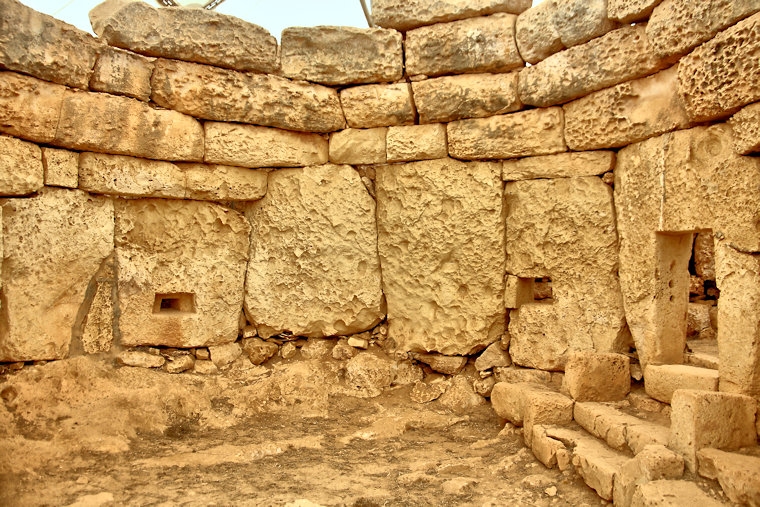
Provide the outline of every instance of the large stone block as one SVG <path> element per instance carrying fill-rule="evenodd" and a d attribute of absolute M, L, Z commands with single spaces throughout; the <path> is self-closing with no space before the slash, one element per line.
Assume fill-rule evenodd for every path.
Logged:
<path fill-rule="evenodd" d="M 61 112 L 62 101 L 66 90 L 64 86 L 45 82 L 32 77 L 22 75 L 11 72 L 0 72 L 0 132 L 39 143 L 50 143 L 55 139 Z"/>
<path fill-rule="evenodd" d="M 577 151 L 619 147 L 634 143 L 669 131 L 688 127 L 690 122 L 678 90 L 677 65 L 649 77 L 624 83 L 611 88 L 599 91 L 565 105 L 565 137 L 569 148 Z"/>
<path fill-rule="evenodd" d="M 709 369 L 685 365 L 648 365 L 644 372 L 646 394 L 653 398 L 666 403 L 670 403 L 676 390 L 681 389 L 687 389 L 709 391 L 717 391 L 719 378 L 718 371 Z"/>
<path fill-rule="evenodd" d="M 113 251 L 114 216 L 112 203 L 109 199 L 91 196 L 81 191 L 49 188 L 41 190 L 37 196 L 24 199 L 7 199 L 2 204 L 3 235 L 2 296 L 2 316 L 0 320 L 0 362 L 62 359 L 68 355 L 73 331 L 81 307 L 87 303 L 87 288 L 102 263 Z"/>
<path fill-rule="evenodd" d="M 735 114 L 730 120 L 734 135 L 734 145 L 735 151 L 739 154 L 748 154 L 760 151 L 760 103 L 756 103 L 747 106 Z"/>
<path fill-rule="evenodd" d="M 682 59 L 679 68 L 679 91 L 683 98 L 688 113 L 693 121 L 700 122 L 726 117 L 744 105 L 760 100 L 760 88 L 756 84 L 760 78 L 760 65 L 753 56 L 760 49 L 760 14 L 755 14 L 719 34 Z M 735 72 L 740 68 L 742 72 Z"/>
<path fill-rule="evenodd" d="M 448 122 L 461 119 L 485 117 L 513 112 L 523 108 L 517 94 L 518 72 L 502 74 L 477 74 L 441 77 L 412 83 L 415 104 L 417 108 L 420 123 Z"/>
<path fill-rule="evenodd" d="M 380 266 L 377 254 L 377 229 L 375 221 L 375 203 L 366 190 L 358 173 L 349 166 L 324 165 L 315 167 L 270 172 L 266 198 L 250 205 L 245 215 L 252 224 L 251 255 L 246 282 L 246 314 L 262 337 L 288 332 L 297 335 L 313 337 L 354 334 L 371 328 L 385 317 L 385 303 L 382 292 Z"/>
<path fill-rule="evenodd" d="M 207 120 L 237 122 L 276 127 L 291 130 L 313 132 L 330 132 L 344 128 L 345 122 L 337 91 L 320 85 L 298 81 L 293 81 L 275 76 L 245 73 L 202 65 L 172 60 L 159 59 L 155 64 L 155 70 L 152 77 L 152 100 L 161 106 Z"/>
<path fill-rule="evenodd" d="M 722 489 L 731 501 L 737 504 L 755 506 L 760 504 L 760 457 L 727 452 L 710 448 L 697 451 L 699 475 L 712 479 L 717 479 Z"/>
<path fill-rule="evenodd" d="M 110 0 L 94 8 L 89 15 L 94 32 L 110 45 L 149 56 L 183 60 L 243 71 L 270 73 L 277 70 L 277 41 L 262 27 L 218 12 L 202 9 L 154 8 L 144 2 L 134 1 L 123 2 Z"/>
<path fill-rule="evenodd" d="M 185 197 L 185 176 L 180 168 L 169 162 L 153 160 L 117 155 L 111 155 L 85 152 L 79 155 L 79 184 L 81 189 L 92 193 L 139 197 L 157 197 L 181 199 Z"/>
<path fill-rule="evenodd" d="M 208 163 L 257 168 L 262 167 L 295 167 L 326 163 L 328 159 L 328 140 L 318 134 L 295 132 L 272 128 L 228 123 L 206 122 L 204 126 L 206 138 L 204 161 Z"/>
<path fill-rule="evenodd" d="M 505 181 L 592 176 L 600 175 L 613 170 L 615 162 L 615 153 L 611 151 L 593 151 L 589 152 L 574 152 L 543 156 L 528 157 L 520 159 L 504 161 L 502 177 Z"/>
<path fill-rule="evenodd" d="M 153 59 L 112 47 L 106 46 L 101 52 L 95 65 L 89 84 L 91 90 L 95 91 L 127 96 L 148 102 L 151 96 L 151 76 L 154 70 Z"/>
<path fill-rule="evenodd" d="M 296 27 L 283 30 L 281 41 L 281 72 L 285 77 L 310 81 L 331 85 L 394 82 L 402 78 L 403 68 L 402 35 L 398 31 L 379 28 L 365 28 L 320 26 L 318 27 Z"/>
<path fill-rule="evenodd" d="M 537 109 L 504 115 L 456 121 L 448 124 L 447 128 L 449 145 L 449 153 L 453 158 L 470 159 L 487 159 L 512 158 L 541 155 L 547 155 L 567 151 L 563 133 L 564 127 L 563 113 L 561 108 L 550 108 L 548 109 Z"/>
<path fill-rule="evenodd" d="M 531 67 L 526 68 L 520 73 L 519 86 L 520 99 L 525 104 L 543 107 L 559 104 L 623 82 L 647 76 L 667 67 L 668 62 L 653 55 L 645 33 L 645 25 L 636 25 L 619 28 L 586 43 L 555 54 Z"/>
<path fill-rule="evenodd" d="M 524 63 L 518 51 L 514 36 L 516 15 L 500 13 L 490 16 L 473 18 L 419 28 L 407 32 L 405 41 L 406 73 L 411 76 L 423 75 L 432 77 L 445 74 L 490 72 L 495 73 L 507 72 L 522 67 Z"/>
<path fill-rule="evenodd" d="M 175 111 L 155 109 L 144 103 L 134 99 L 98 93 L 67 91 L 63 99 L 57 132 L 53 144 L 67 148 L 82 151 L 91 151 L 163 160 L 176 160 L 199 161 L 203 158 L 204 129 L 197 120 Z"/>
<path fill-rule="evenodd" d="M 347 129 L 330 135 L 329 148 L 329 161 L 336 164 L 380 164 L 386 162 L 386 137 L 388 128 L 384 127 L 369 129 Z"/>
<path fill-rule="evenodd" d="M 375 181 L 378 205 L 379 249 L 383 273 L 383 289 L 388 302 L 389 336 L 401 351 L 435 351 L 445 354 L 470 354 L 499 339 L 505 330 L 504 285 L 504 214 L 499 163 L 465 163 L 448 159 L 440 159 L 379 167 Z"/>
<path fill-rule="evenodd" d="M 87 89 L 92 71 L 99 53 L 104 47 L 103 43 L 89 34 L 50 16 L 36 11 L 15 0 L 1 0 L 0 5 L 0 68 L 16 71 L 31 75 L 43 80 L 83 89 Z"/>
<path fill-rule="evenodd" d="M 448 153 L 446 135 L 446 126 L 442 124 L 430 124 L 426 125 L 416 125 L 389 127 L 387 135 L 387 162 L 401 162 L 442 158 L 446 157 Z"/>
<path fill-rule="evenodd" d="M 176 347 L 202 347 L 232 342 L 237 338 L 243 297 L 246 264 L 248 257 L 250 226 L 241 214 L 212 203 L 159 199 L 115 200 L 116 229 L 115 238 L 118 285 L 119 326 L 122 346 L 148 345 Z"/>
<path fill-rule="evenodd" d="M 78 188 L 79 153 L 67 150 L 44 147 L 42 149 L 42 160 L 44 171 L 44 180 L 46 186 L 56 186 L 68 188 Z"/>
<path fill-rule="evenodd" d="M 535 64 L 564 49 L 560 36 L 554 24 L 553 18 L 557 7 L 557 0 L 546 0 L 519 15 L 516 22 L 516 42 L 523 60 L 531 64 Z"/>
<path fill-rule="evenodd" d="M 497 415 L 515 425 L 522 426 L 524 420 L 525 398 L 529 393 L 538 392 L 551 392 L 549 388 L 541 384 L 529 382 L 497 382 L 494 386 L 491 393 L 491 400 L 492 406 Z"/>
<path fill-rule="evenodd" d="M 598 352 L 626 352 L 630 337 L 627 330 L 618 278 L 617 236 L 611 188 L 595 177 L 510 182 L 506 185 L 505 202 L 507 209 L 507 273 L 523 278 L 552 277 L 552 299 L 524 304 L 512 311 L 509 328 L 511 336 L 510 352 L 516 364 L 550 370 L 563 370 L 568 352 L 580 350 L 594 350 Z"/>
<path fill-rule="evenodd" d="M 499 12 L 518 14 L 531 7 L 531 0 L 445 0 L 441 1 L 419 0 L 375 0 L 372 4 L 372 13 L 373 21 L 379 26 L 404 31 L 421 26 L 464 19 L 493 14 Z"/>
<path fill-rule="evenodd" d="M 612 353 L 600 353 L 585 351 L 569 353 L 565 370 L 564 384 L 572 398 L 577 401 L 592 401 L 599 402 L 618 401 L 624 399 L 629 392 L 631 387 L 630 360 L 628 356 Z"/>
<path fill-rule="evenodd" d="M 523 392 L 523 420 L 524 432 L 523 434 L 526 445 L 530 446 L 532 441 L 534 425 L 555 425 L 564 426 L 570 424 L 573 419 L 573 411 L 574 403 L 572 399 L 560 393 L 549 390 L 529 390 Z"/>
<path fill-rule="evenodd" d="M 220 165 L 181 163 L 177 164 L 184 173 L 186 181 L 186 199 L 207 200 L 226 202 L 231 201 L 253 201 L 263 198 L 267 189 L 268 172 L 264 170 L 253 170 L 248 168 Z"/>
<path fill-rule="evenodd" d="M 395 84 L 384 84 L 366 85 L 347 88 L 340 91 L 340 102 L 349 127 L 354 128 L 369 128 L 387 126 L 415 124 L 415 109 L 412 100 L 412 93 L 410 85 L 406 83 L 397 83 Z"/>
<path fill-rule="evenodd" d="M 610 19 L 624 23 L 632 23 L 647 20 L 654 9 L 662 0 L 608 0 L 607 5 L 607 14 Z"/>
<path fill-rule="evenodd" d="M 607 0 L 557 0 L 556 9 L 553 15 L 553 22 L 562 43 L 567 48 L 581 44 L 604 34 L 617 27 L 617 23 L 610 20 L 607 15 Z"/>
<path fill-rule="evenodd" d="M 42 160 L 42 153 L 40 147 L 35 144 L 5 136 L 0 136 L 0 195 L 7 196 L 19 196 L 31 194 L 44 186 L 44 170 Z"/>

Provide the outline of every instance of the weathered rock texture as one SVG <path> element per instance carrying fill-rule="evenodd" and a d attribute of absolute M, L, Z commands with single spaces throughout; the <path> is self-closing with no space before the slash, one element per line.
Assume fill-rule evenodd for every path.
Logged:
<path fill-rule="evenodd" d="M 0 195 L 7 196 L 21 196 L 31 194 L 44 186 L 44 170 L 41 149 L 35 144 L 6 136 L 0 136 Z"/>
<path fill-rule="evenodd" d="M 404 31 L 421 26 L 492 14 L 499 12 L 518 14 L 530 8 L 531 0 L 448 0 L 433 2 L 426 0 L 376 0 L 372 5 L 372 11 L 373 21 L 380 26 Z"/>
<path fill-rule="evenodd" d="M 592 151 L 588 152 L 578 152 L 562 153 L 553 155 L 528 157 L 514 160 L 504 161 L 503 166 L 503 179 L 507 181 L 588 176 L 600 175 L 612 170 L 615 163 L 615 153 L 610 151 Z"/>
<path fill-rule="evenodd" d="M 340 93 L 340 102 L 349 127 L 354 128 L 368 128 L 385 126 L 413 124 L 415 120 L 415 112 L 412 100 L 411 87 L 405 83 L 398 84 L 358 86 L 344 89 Z"/>
<path fill-rule="evenodd" d="M 154 70 L 152 59 L 111 47 L 107 47 L 102 50 L 96 63 L 89 84 L 91 90 L 95 91 L 128 96 L 144 101 L 150 100 L 151 90 L 151 76 Z"/>
<path fill-rule="evenodd" d="M 0 72 L 0 119 L 0 131 L 7 134 L 39 143 L 50 143 L 55 139 L 60 117 L 62 103 L 66 88 L 60 85 L 53 84 L 31 77 L 9 72 Z"/>

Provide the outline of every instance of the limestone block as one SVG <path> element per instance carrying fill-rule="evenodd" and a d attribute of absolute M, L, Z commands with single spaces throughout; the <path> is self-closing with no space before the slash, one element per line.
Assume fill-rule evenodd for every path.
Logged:
<path fill-rule="evenodd" d="M 61 359 L 68 355 L 72 332 L 79 310 L 87 301 L 86 289 L 101 264 L 113 250 L 114 217 L 112 201 L 75 190 L 46 188 L 33 197 L 25 199 L 8 199 L 3 204 L 3 242 L 4 258 L 2 268 L 3 311 L 0 320 L 0 362 Z"/>
<path fill-rule="evenodd" d="M 208 347 L 211 360 L 217 368 L 221 369 L 230 365 L 239 357 L 242 355 L 243 351 L 241 346 L 236 342 L 230 342 L 217 345 L 212 345 Z"/>
<path fill-rule="evenodd" d="M 702 507 L 719 507 L 724 505 L 722 502 L 714 499 L 704 492 L 694 482 L 681 480 L 668 480 L 662 479 L 637 486 L 630 503 L 631 507 L 679 507 L 685 505 L 698 505 Z"/>
<path fill-rule="evenodd" d="M 723 29 L 727 28 L 744 18 L 760 10 L 760 6 L 753 0 L 737 0 L 733 1 L 717 0 L 707 0 L 696 3 L 689 0 L 663 0 L 653 11 L 647 25 L 646 32 L 655 53 L 662 57 L 682 56 L 700 44 L 712 38 Z"/>
<path fill-rule="evenodd" d="M 534 369 L 520 368 L 513 364 L 512 367 L 498 367 L 494 368 L 494 372 L 497 382 L 515 383 L 528 382 L 541 384 L 547 386 L 555 384 L 552 381 L 552 373 L 547 371 Z M 559 387 L 558 383 L 555 387 Z"/>
<path fill-rule="evenodd" d="M 631 379 L 630 372 L 630 360 L 628 356 L 620 354 L 583 351 L 568 354 L 564 380 L 570 396 L 577 401 L 594 401 L 598 402 L 617 401 L 624 399 L 630 390 Z"/>
<path fill-rule="evenodd" d="M 520 278 L 513 275 L 506 275 L 505 302 L 505 307 L 509 309 L 516 309 L 523 305 L 523 304 L 533 302 L 534 293 L 533 280 L 532 278 Z"/>
<path fill-rule="evenodd" d="M 609 20 L 607 14 L 607 0 L 558 0 L 553 15 L 553 22 L 562 43 L 567 48 L 581 44 L 606 33 L 618 26 L 616 22 Z"/>
<path fill-rule="evenodd" d="M 355 334 L 373 327 L 385 317 L 385 305 L 381 288 L 380 264 L 377 255 L 377 230 L 375 222 L 375 203 L 366 190 L 357 172 L 349 166 L 325 165 L 321 166 L 276 171 L 269 174 L 268 189 L 265 197 L 249 206 L 246 215 L 252 226 L 251 253 L 246 282 L 245 310 L 249 321 L 256 325 L 259 335 L 264 338 L 287 331 L 297 335 L 312 337 Z"/>
<path fill-rule="evenodd" d="M 407 32 L 405 41 L 406 73 L 410 76 L 422 75 L 431 77 L 445 74 L 476 73 L 482 72 L 501 73 L 522 67 L 524 63 L 518 51 L 515 41 L 515 15 L 502 13 L 498 13 L 491 16 L 473 18 L 418 28 Z"/>
<path fill-rule="evenodd" d="M 163 367 L 166 361 L 163 356 L 137 350 L 128 350 L 120 353 L 117 358 L 118 363 L 125 366 L 149 368 L 158 368 Z"/>
<path fill-rule="evenodd" d="M 757 439 L 755 424 L 755 416 L 757 409 L 757 403 L 752 397 L 731 393 L 680 389 L 673 394 L 671 405 L 671 433 L 668 447 L 683 455 L 687 468 L 694 473 L 697 465 L 696 454 L 698 450 L 708 447 L 724 450 L 734 450 L 748 446 L 756 445 Z"/>
<path fill-rule="evenodd" d="M 620 470 L 628 460 L 628 456 L 612 450 L 594 438 L 586 437 L 578 440 L 573 451 L 573 463 L 578 473 L 587 485 L 596 491 L 599 496 L 606 500 L 611 501 L 613 497 L 614 482 Z"/>
<path fill-rule="evenodd" d="M 760 478 L 757 474 L 760 470 L 760 458 L 752 456 L 726 452 L 708 448 L 696 452 L 699 464 L 699 474 L 710 479 L 717 479 L 731 502 L 742 505 L 760 505 Z"/>
<path fill-rule="evenodd" d="M 644 24 L 619 28 L 586 43 L 555 54 L 531 67 L 526 68 L 520 73 L 519 86 L 520 99 L 525 104 L 543 107 L 559 104 L 620 83 L 652 74 L 666 67 L 668 62 L 653 56 L 646 37 Z"/>
<path fill-rule="evenodd" d="M 727 116 L 746 104 L 760 100 L 760 88 L 755 85 L 760 77 L 760 65 L 748 65 L 747 62 L 754 62 L 753 56 L 760 46 L 760 14 L 755 14 L 717 35 L 711 40 L 703 44 L 681 60 L 679 67 L 679 92 L 682 96 L 689 116 L 694 122 L 702 122 Z M 742 72 L 736 73 L 736 68 L 743 68 Z M 716 2 L 705 2 L 705 7 Z M 737 3 L 745 4 L 748 2 L 733 2 L 729 5 Z"/>
<path fill-rule="evenodd" d="M 495 342 L 487 347 L 475 361 L 475 368 L 479 371 L 489 370 L 495 367 L 505 367 L 511 365 L 511 359 L 506 351 L 501 348 L 501 344 L 499 342 Z"/>
<path fill-rule="evenodd" d="M 373 21 L 379 26 L 404 31 L 421 26 L 488 15 L 500 12 L 519 14 L 531 6 L 530 0 L 447 0 L 430 2 L 430 0 L 375 0 L 372 4 L 372 13 Z"/>
<path fill-rule="evenodd" d="M 77 329 L 79 321 L 72 332 L 72 338 L 80 339 L 85 353 L 92 354 L 107 352 L 111 350 L 114 337 L 114 292 L 116 281 L 113 254 L 107 260 L 102 263 L 100 268 L 93 278 L 90 287 L 94 289 L 94 294 L 81 324 L 81 328 Z"/>
<path fill-rule="evenodd" d="M 206 138 L 204 159 L 206 163 L 256 168 L 261 167 L 295 167 L 326 163 L 328 159 L 328 140 L 318 134 L 295 132 L 266 127 L 213 122 L 206 122 L 204 126 Z"/>
<path fill-rule="evenodd" d="M 530 446 L 532 439 L 534 425 L 558 425 L 562 426 L 570 424 L 573 419 L 573 407 L 574 403 L 572 399 L 562 394 L 553 391 L 533 390 L 526 390 L 523 394 L 523 420 L 524 432 L 523 434 L 526 445 Z"/>
<path fill-rule="evenodd" d="M 449 158 L 377 167 L 376 184 L 378 207 L 379 250 L 383 273 L 383 290 L 388 302 L 389 337 L 395 341 L 399 351 L 432 351 L 452 355 L 465 355 L 481 349 L 500 338 L 505 331 L 504 284 L 504 214 L 499 163 L 463 163 Z"/>
<path fill-rule="evenodd" d="M 430 124 L 426 125 L 416 125 L 389 127 L 387 134 L 387 162 L 404 162 L 418 160 L 445 158 L 448 153 L 446 138 L 446 126 L 442 124 Z"/>
<path fill-rule="evenodd" d="M 66 150 L 42 147 L 42 161 L 44 169 L 44 175 L 45 185 L 50 186 L 56 186 L 70 188 L 78 188 L 79 153 Z"/>
<path fill-rule="evenodd" d="M 155 109 L 144 103 L 134 99 L 98 93 L 67 91 L 63 99 L 60 121 L 53 144 L 75 150 L 100 152 L 162 160 L 176 160 L 199 161 L 203 155 L 203 127 L 195 119 L 175 111 Z"/>
<path fill-rule="evenodd" d="M 110 155 L 84 152 L 79 155 L 79 180 L 80 188 L 91 193 L 145 197 L 184 198 L 186 185 L 184 172 L 176 165 L 168 162 L 116 155 Z"/>
<path fill-rule="evenodd" d="M 35 78 L 9 72 L 0 72 L 0 132 L 39 143 L 50 143 L 55 139 L 60 117 L 62 102 L 66 90 L 64 86 L 48 83 Z"/>
<path fill-rule="evenodd" d="M 625 322 L 622 300 L 617 274 L 617 236 L 611 188 L 595 177 L 510 182 L 506 184 L 505 203 L 507 210 L 507 273 L 523 278 L 551 277 L 553 299 L 525 304 L 512 311 L 509 329 L 512 337 L 509 352 L 517 365 L 550 370 L 563 370 L 568 352 L 593 349 L 598 352 L 618 352 L 626 350 L 630 339 Z"/>
<path fill-rule="evenodd" d="M 385 388 L 390 387 L 393 380 L 393 368 L 394 364 L 389 360 L 378 356 L 369 352 L 361 352 L 346 363 L 346 383 L 348 388 L 352 394 L 361 398 L 369 398 L 379 396 Z"/>
<path fill-rule="evenodd" d="M 541 384 L 529 382 L 521 382 L 517 383 L 505 382 L 499 382 L 493 386 L 491 394 L 491 401 L 494 411 L 502 418 L 518 426 L 522 426 L 524 421 L 524 416 L 525 398 L 527 393 L 540 392 L 551 392 L 547 387 Z M 535 420 L 534 423 L 539 424 Z"/>
<path fill-rule="evenodd" d="M 397 83 L 395 84 L 377 84 L 358 86 L 347 88 L 340 91 L 340 101 L 348 126 L 352 128 L 369 128 L 386 126 L 414 124 L 415 119 L 415 112 L 410 85 L 406 83 Z"/>
<path fill-rule="evenodd" d="M 243 288 L 248 251 L 250 227 L 241 214 L 210 203 L 161 199 L 141 199 L 137 200 L 116 200 L 116 231 L 115 238 L 118 280 L 119 324 L 122 344 L 126 346 L 148 345 L 189 348 L 219 345 L 236 341 L 238 333 L 238 323 L 243 303 Z"/>
<path fill-rule="evenodd" d="M 718 371 L 709 369 L 685 365 L 649 365 L 644 371 L 646 393 L 652 398 L 670 404 L 676 389 L 687 389 L 709 391 L 717 391 L 719 378 Z"/>
<path fill-rule="evenodd" d="M 254 170 L 247 168 L 221 165 L 193 164 L 182 163 L 177 165 L 183 171 L 186 182 L 186 198 L 195 200 L 230 201 L 254 201 L 263 198 L 266 193 L 268 174 L 265 170 Z"/>
<path fill-rule="evenodd" d="M 678 479 L 682 477 L 684 469 L 684 461 L 681 456 L 662 445 L 652 445 L 644 448 L 644 450 L 625 463 L 615 477 L 613 488 L 613 495 L 614 505 L 629 506 L 637 486 L 651 481 L 665 479 Z"/>
<path fill-rule="evenodd" d="M 0 136 L 0 195 L 9 196 L 21 196 L 31 194 L 44 186 L 44 172 L 41 148 L 35 144 L 11 137 L 5 136 Z"/>
<path fill-rule="evenodd" d="M 668 443 L 670 431 L 668 427 L 624 413 L 607 404 L 594 402 L 576 402 L 574 409 L 574 417 L 576 422 L 593 435 L 606 441 L 607 445 L 615 449 L 622 450 L 628 449 L 636 455 L 649 445 L 664 445 Z"/>
<path fill-rule="evenodd" d="M 737 154 L 748 154 L 760 151 L 760 103 L 755 103 L 745 107 L 734 115 L 729 122 L 732 127 L 734 135 L 734 147 Z"/>
<path fill-rule="evenodd" d="M 326 26 L 317 27 L 294 27 L 283 30 L 281 40 L 281 71 L 283 76 L 294 79 L 300 79 L 330 85 L 394 82 L 402 77 L 403 69 L 402 36 L 398 31 L 379 28 L 361 28 Z"/>
<path fill-rule="evenodd" d="M 174 60 L 158 59 L 155 64 L 155 70 L 151 78 L 152 93 L 151 97 L 158 105 L 207 120 L 237 122 L 276 127 L 291 130 L 313 132 L 330 132 L 344 128 L 345 122 L 337 91 L 312 83 L 293 81 L 276 76 L 246 73 Z"/>
<path fill-rule="evenodd" d="M 647 20 L 654 9 L 662 0 L 608 0 L 607 5 L 607 14 L 610 19 L 624 23 L 632 23 Z"/>
<path fill-rule="evenodd" d="M 554 23 L 554 14 L 557 8 L 557 0 L 546 0 L 519 15 L 516 22 L 516 41 L 520 54 L 525 61 L 531 64 L 535 64 L 557 52 L 564 49 L 560 36 Z"/>
<path fill-rule="evenodd" d="M 133 53 L 106 46 L 101 52 L 95 65 L 89 84 L 90 90 L 131 97 L 147 102 L 151 99 L 151 75 L 154 70 L 153 60 Z"/>
<path fill-rule="evenodd" d="M 521 180 L 562 178 L 600 175 L 612 170 L 615 164 L 615 153 L 611 151 L 592 151 L 588 152 L 575 152 L 533 157 L 504 161 L 502 177 L 506 181 L 517 181 Z"/>
<path fill-rule="evenodd" d="M 711 233 L 700 233 L 696 235 L 694 246 L 694 257 L 696 274 L 704 280 L 715 280 L 714 235 Z"/>
<path fill-rule="evenodd" d="M 411 86 L 414 94 L 414 100 L 419 116 L 420 123 L 448 122 L 461 119 L 485 117 L 519 111 L 522 107 L 517 91 L 518 79 L 518 72 L 497 74 L 470 74 L 442 77 L 413 82 Z"/>
<path fill-rule="evenodd" d="M 590 150 L 625 146 L 669 131 L 688 127 L 690 122 L 678 91 L 677 65 L 649 77 L 624 83 L 611 88 L 599 91 L 565 105 L 565 137 L 569 148 L 573 150 Z"/>
<path fill-rule="evenodd" d="M 487 159 L 510 158 L 551 154 L 567 151 L 563 135 L 564 125 L 562 108 L 547 108 L 482 118 L 462 120 L 449 123 L 447 128 L 450 154 L 453 158 L 470 159 Z"/>
<path fill-rule="evenodd" d="M 461 370 L 467 365 L 467 357 L 461 356 L 452 356 L 440 354 L 416 353 L 412 357 L 418 361 L 428 365 L 432 370 L 447 375 L 455 375 L 461 372 Z"/>
<path fill-rule="evenodd" d="M 547 433 L 547 427 L 542 425 L 534 425 L 532 435 L 531 449 L 535 457 L 540 461 L 548 468 L 553 468 L 558 465 L 564 454 L 565 460 L 569 460 L 569 452 L 564 443 L 557 439 L 550 437 Z M 570 463 L 560 466 L 560 470 L 565 470 Z"/>
<path fill-rule="evenodd" d="M 688 306 L 686 318 L 687 330 L 687 338 L 694 337 L 699 338 L 700 334 L 711 330 L 710 311 L 711 306 L 700 303 L 689 303 Z"/>
<path fill-rule="evenodd" d="M 90 19 L 95 33 L 106 41 L 108 45 L 130 50 L 143 55 L 195 62 L 220 67 L 252 72 L 271 73 L 277 70 L 277 41 L 262 27 L 216 11 L 202 9 L 154 8 L 144 2 L 107 2 L 90 11 Z"/>
<path fill-rule="evenodd" d="M 1 0 L 0 9 L 3 14 L 0 20 L 0 68 L 16 71 L 31 75 L 43 80 L 83 89 L 87 89 L 91 73 L 99 52 L 103 49 L 104 44 L 89 34 L 53 17 L 36 11 L 15 0 Z"/>
<path fill-rule="evenodd" d="M 329 148 L 329 161 L 337 164 L 380 164 L 386 162 L 386 136 L 389 128 L 381 127 L 370 129 L 347 129 L 330 135 Z"/>

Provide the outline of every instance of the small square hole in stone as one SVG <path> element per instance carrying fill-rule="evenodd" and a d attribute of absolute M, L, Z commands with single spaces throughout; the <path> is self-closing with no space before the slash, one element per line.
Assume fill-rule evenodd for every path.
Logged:
<path fill-rule="evenodd" d="M 195 295 L 192 293 L 171 293 L 167 294 L 157 293 L 154 301 L 153 310 L 153 314 L 175 313 L 191 313 L 195 312 Z"/>
<path fill-rule="evenodd" d="M 541 278 L 535 278 L 533 285 L 533 297 L 534 301 L 539 301 L 548 303 L 552 303 L 553 301 L 552 281 L 550 277 L 543 277 Z"/>

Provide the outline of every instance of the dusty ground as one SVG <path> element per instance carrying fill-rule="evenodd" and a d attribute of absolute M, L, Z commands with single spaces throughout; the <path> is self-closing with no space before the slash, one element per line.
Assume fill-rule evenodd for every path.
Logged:
<path fill-rule="evenodd" d="M 108 358 L 81 358 L 28 367 L 0 378 L 0 505 L 173 505 L 354 505 L 594 505 L 605 504 L 577 476 L 543 468 L 523 446 L 519 431 L 505 431 L 488 404 L 456 413 L 435 402 L 421 405 L 409 401 L 409 386 L 393 388 L 376 398 L 358 398 L 337 387 L 341 382 L 341 365 L 305 361 L 214 376 L 167 373 L 128 367 L 116 368 Z"/>

